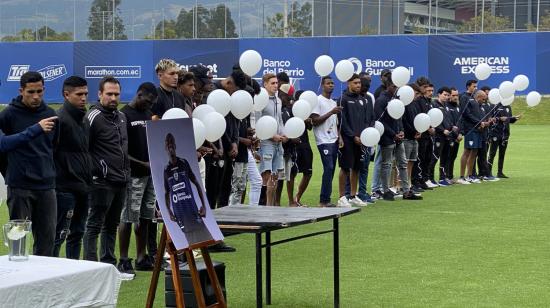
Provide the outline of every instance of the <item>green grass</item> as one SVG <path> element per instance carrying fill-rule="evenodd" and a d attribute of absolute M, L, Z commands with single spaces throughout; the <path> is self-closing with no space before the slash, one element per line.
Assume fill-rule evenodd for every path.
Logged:
<path fill-rule="evenodd" d="M 545 155 L 550 148 L 549 125 L 531 125 L 549 123 L 549 100 L 525 112 L 522 125 L 514 125 L 504 171 L 512 178 L 498 182 L 440 188 L 424 194 L 425 200 L 418 202 L 411 201 L 379 202 L 357 214 L 340 219 L 341 307 L 409 307 L 442 306 L 469 307 L 528 306 L 537 307 L 550 305 L 550 286 L 548 282 L 549 255 L 550 209 L 547 205 L 550 163 Z M 278 246 L 273 249 L 273 307 L 330 307 L 332 303 L 332 239 L 330 235 L 323 235 Z M 252 235 L 229 236 L 225 241 L 239 250 L 235 253 L 213 255 L 214 260 L 226 262 L 226 283 L 229 307 L 255 307 L 255 272 L 254 239 Z M 136 279 L 122 284 L 117 307 L 139 307 L 144 305 L 150 278 L 150 273 L 139 272 Z M 322 168 L 316 149 L 315 155 L 314 176 L 303 201 L 307 204 L 317 204 Z M 331 227 L 330 221 L 274 232 L 273 240 Z M 157 293 L 156 308 L 164 305 L 162 274 Z M 7 221 L 7 209 L 3 206 L 0 210 L 0 221 Z M 520 112 L 521 104 L 515 104 L 514 113 Z M 0 255 L 7 251 L 2 245 Z M 136 254 L 132 245 L 130 256 Z"/>

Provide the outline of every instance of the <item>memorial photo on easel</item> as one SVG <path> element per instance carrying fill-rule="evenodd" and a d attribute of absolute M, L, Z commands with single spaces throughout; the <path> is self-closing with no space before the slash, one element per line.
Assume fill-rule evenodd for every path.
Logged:
<path fill-rule="evenodd" d="M 223 240 L 223 236 L 216 222 L 206 197 L 201 178 L 196 154 L 192 119 L 174 119 L 172 120 L 151 121 L 147 122 L 147 134 L 151 169 L 156 196 L 163 220 L 176 249 L 181 250 L 200 243 Z"/>

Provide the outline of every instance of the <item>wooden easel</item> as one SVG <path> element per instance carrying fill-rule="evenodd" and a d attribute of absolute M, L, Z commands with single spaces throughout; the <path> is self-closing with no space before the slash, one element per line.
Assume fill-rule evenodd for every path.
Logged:
<path fill-rule="evenodd" d="M 152 308 L 154 301 L 164 253 L 166 249 L 170 256 L 170 261 L 173 283 L 176 295 L 176 302 L 177 308 L 185 308 L 183 291 L 180 274 L 179 264 L 177 256 L 179 252 L 184 252 L 187 259 L 188 264 L 192 280 L 195 297 L 200 308 L 207 308 L 205 301 L 192 249 L 200 249 L 217 301 L 217 302 L 207 307 L 213 307 L 226 308 L 227 305 L 207 248 L 209 245 L 217 243 L 213 240 L 195 244 L 186 249 L 178 251 L 175 247 L 169 236 L 165 226 L 163 225 L 162 231 L 153 271 L 146 304 L 146 308 Z"/>

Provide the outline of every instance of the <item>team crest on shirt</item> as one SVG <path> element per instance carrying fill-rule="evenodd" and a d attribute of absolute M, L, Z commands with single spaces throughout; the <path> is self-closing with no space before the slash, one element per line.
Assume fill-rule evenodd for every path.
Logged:
<path fill-rule="evenodd" d="M 328 155 L 329 153 L 330 152 L 326 149 L 322 152 L 324 152 L 324 155 Z"/>
<path fill-rule="evenodd" d="M 440 145 L 440 142 L 436 142 L 436 147 L 440 147 L 441 143 Z"/>
<path fill-rule="evenodd" d="M 506 111 L 506 112 L 510 112 L 509 108 L 507 106 Z"/>
<path fill-rule="evenodd" d="M 174 172 L 173 176 L 176 181 L 178 181 L 178 177 L 179 177 L 177 170 L 176 172 Z"/>
<path fill-rule="evenodd" d="M 473 141 L 469 141 L 469 145 L 472 146 L 473 146 L 474 141 L 473 143 Z"/>
<path fill-rule="evenodd" d="M 499 139 L 497 137 L 493 137 L 493 141 L 497 141 Z"/>

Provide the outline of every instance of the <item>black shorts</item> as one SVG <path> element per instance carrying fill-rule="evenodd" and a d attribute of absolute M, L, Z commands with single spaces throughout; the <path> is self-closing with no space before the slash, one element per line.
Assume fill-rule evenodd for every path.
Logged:
<path fill-rule="evenodd" d="M 298 173 L 302 173 L 306 175 L 312 175 L 313 153 L 310 146 L 308 145 L 302 146 L 304 145 L 296 147 L 296 151 L 297 155 L 296 164 L 298 171 Z"/>
<path fill-rule="evenodd" d="M 339 163 L 340 168 L 347 170 L 352 169 L 357 171 L 361 169 L 363 164 L 361 160 L 362 156 L 362 146 L 355 144 L 352 139 L 347 137 L 343 137 L 344 145 L 343 147 L 339 149 L 338 155 Z"/>

